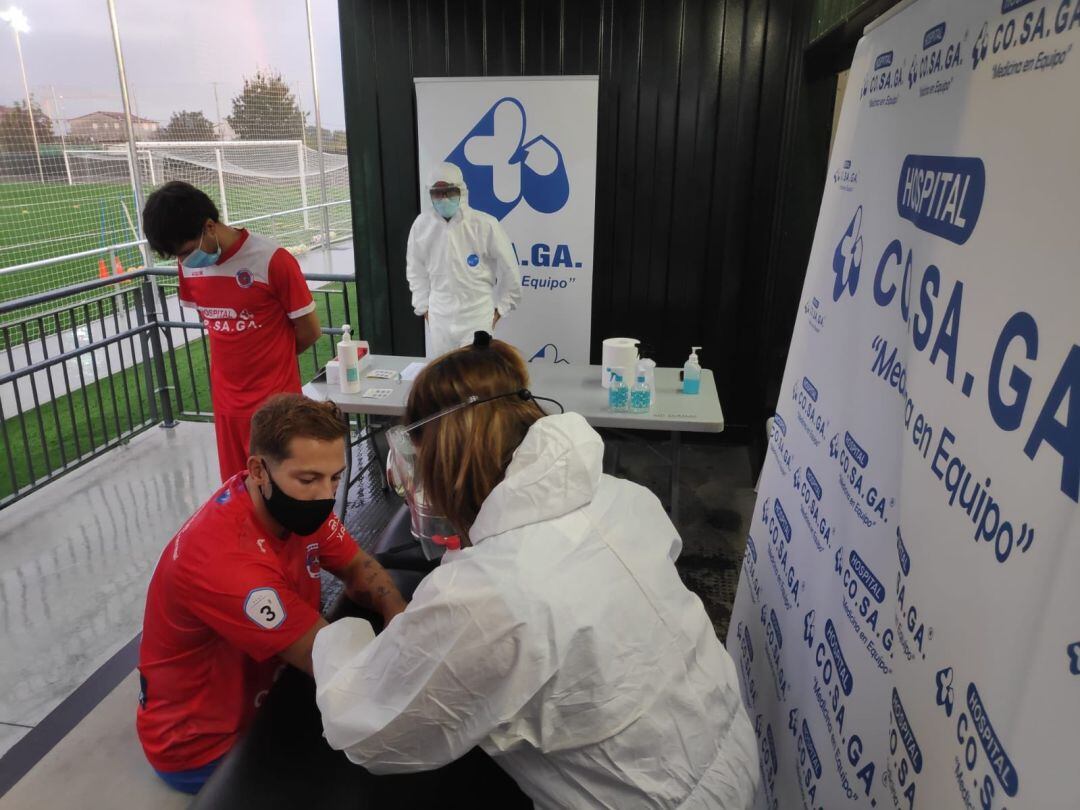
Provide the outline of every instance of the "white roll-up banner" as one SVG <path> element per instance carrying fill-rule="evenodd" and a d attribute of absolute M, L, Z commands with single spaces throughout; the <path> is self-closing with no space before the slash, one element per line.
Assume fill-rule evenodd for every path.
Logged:
<path fill-rule="evenodd" d="M 528 361 L 550 363 L 588 363 L 590 340 L 597 134 L 598 76 L 563 77 L 416 79 L 420 191 L 421 206 L 430 206 L 426 185 L 432 167 L 447 161 L 461 168 L 468 191 L 468 204 L 497 218 L 514 246 L 522 277 L 522 300 L 518 309 L 500 321 L 495 335 L 515 345 Z"/>
<path fill-rule="evenodd" d="M 1080 0 L 919 0 L 865 33 L 854 56 L 749 537 L 728 639 L 759 741 L 763 776 L 762 805 L 771 808 L 928 808 L 1079 808 L 1080 747 L 1080 38 Z"/>

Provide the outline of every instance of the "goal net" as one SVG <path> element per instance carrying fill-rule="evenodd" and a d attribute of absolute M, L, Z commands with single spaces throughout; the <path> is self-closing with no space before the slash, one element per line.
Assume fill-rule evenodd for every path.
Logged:
<path fill-rule="evenodd" d="M 197 186 L 214 199 L 224 222 L 251 228 L 293 249 L 317 246 L 323 238 L 322 211 L 311 207 L 322 203 L 323 185 L 322 174 L 325 170 L 326 199 L 329 204 L 331 240 L 348 237 L 351 219 L 346 201 L 349 197 L 347 156 L 323 152 L 322 157 L 299 140 L 276 141 L 154 141 L 137 143 L 137 176 L 145 194 L 170 180 L 182 180 Z M 108 148 L 88 150 L 70 149 L 65 151 L 65 166 L 71 185 L 125 182 L 132 171 L 130 155 L 126 144 Z"/>

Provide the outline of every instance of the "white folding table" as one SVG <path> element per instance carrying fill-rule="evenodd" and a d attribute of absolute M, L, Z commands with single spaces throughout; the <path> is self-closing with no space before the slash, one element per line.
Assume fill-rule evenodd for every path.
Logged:
<path fill-rule="evenodd" d="M 644 414 L 613 412 L 608 408 L 608 392 L 600 385 L 601 371 L 600 366 L 529 364 L 529 388 L 535 395 L 557 400 L 569 411 L 580 413 L 592 427 L 620 430 L 655 430 L 671 432 L 671 517 L 677 524 L 679 504 L 680 448 L 681 432 L 719 433 L 724 430 L 724 419 L 712 372 L 702 369 L 699 395 L 683 395 L 680 390 L 679 369 L 655 368 L 655 386 L 651 411 Z M 365 375 L 376 369 L 387 369 L 399 373 L 413 362 L 424 362 L 422 358 L 400 356 L 372 355 L 370 363 L 361 371 L 361 391 L 357 394 L 343 394 L 338 385 L 328 385 L 322 375 L 305 387 L 305 392 L 312 397 L 334 401 L 344 413 L 391 417 L 402 417 L 412 382 L 370 378 Z M 363 397 L 364 390 L 392 389 L 384 399 Z M 540 402 L 541 406 L 551 410 L 547 403 Z"/>

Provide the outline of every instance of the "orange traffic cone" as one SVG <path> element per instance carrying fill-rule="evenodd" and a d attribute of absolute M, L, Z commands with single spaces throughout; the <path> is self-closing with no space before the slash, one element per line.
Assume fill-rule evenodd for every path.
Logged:
<path fill-rule="evenodd" d="M 103 279 L 108 278 L 109 274 L 104 258 L 99 259 L 99 278 Z"/>
<path fill-rule="evenodd" d="M 125 271 L 123 266 L 118 256 L 114 256 L 113 262 L 114 272 L 115 275 L 122 275 Z"/>

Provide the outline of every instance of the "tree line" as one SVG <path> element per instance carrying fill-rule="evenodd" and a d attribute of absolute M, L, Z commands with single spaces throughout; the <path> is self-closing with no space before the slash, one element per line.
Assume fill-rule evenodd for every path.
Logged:
<path fill-rule="evenodd" d="M 296 97 L 280 73 L 267 69 L 259 69 L 252 77 L 245 77 L 242 91 L 231 100 L 231 112 L 224 120 L 239 140 L 304 140 L 309 148 L 316 149 L 316 128 L 308 122 L 308 113 L 301 109 Z M 34 140 L 31 117 L 39 145 L 52 147 L 62 141 L 53 119 L 45 113 L 32 96 L 30 110 L 22 99 L 0 109 L 0 152 L 20 152 L 33 149 Z M 157 131 L 155 139 L 170 141 L 198 141 L 217 140 L 220 136 L 214 123 L 202 111 L 180 110 L 172 113 L 168 122 Z M 324 128 L 322 133 L 324 150 L 333 153 L 346 153 L 345 131 Z M 81 139 L 70 136 L 69 143 L 77 145 Z"/>

